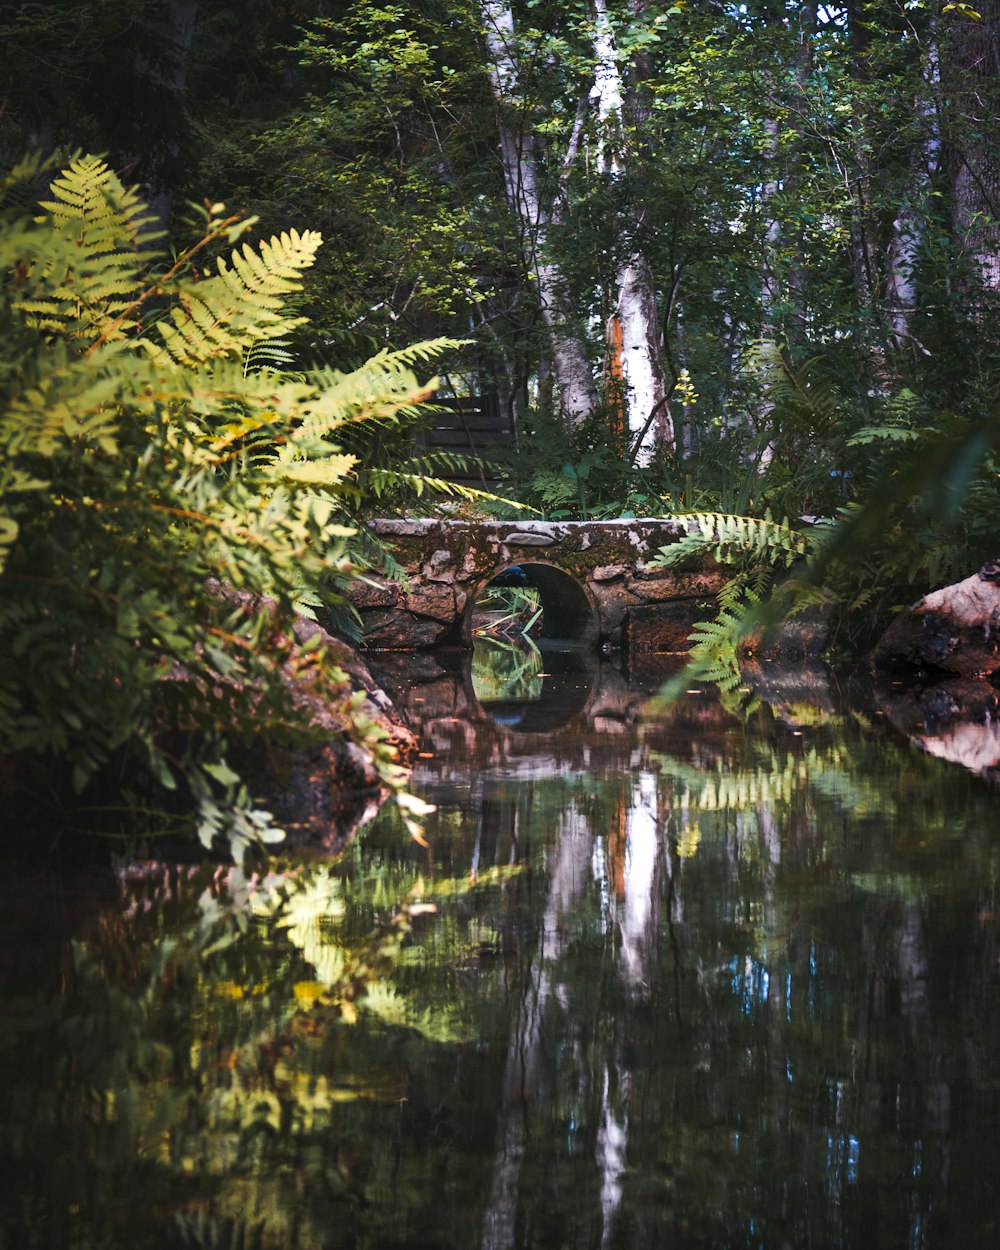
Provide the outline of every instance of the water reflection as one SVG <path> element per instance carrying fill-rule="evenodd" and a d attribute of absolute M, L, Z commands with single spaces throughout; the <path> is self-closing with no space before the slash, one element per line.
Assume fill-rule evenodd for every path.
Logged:
<path fill-rule="evenodd" d="M 586 710 L 593 688 L 598 680 L 599 663 L 589 650 L 574 648 L 541 650 L 528 639 L 513 641 L 484 637 L 477 639 L 471 655 L 470 678 L 474 699 L 490 719 L 506 730 L 524 734 L 550 733 L 567 727 Z"/>
<path fill-rule="evenodd" d="M 62 942 L 43 948 L 32 980 L 10 976 L 0 1037 L 4 1235 L 10 1244 L 153 1247 L 574 1247 L 993 1246 L 996 1242 L 1000 1057 L 998 796 L 982 783 L 878 725 L 874 707 L 798 690 L 743 722 L 701 693 L 652 722 L 639 716 L 645 695 L 595 659 L 582 710 L 534 735 L 490 718 L 458 659 L 404 656 L 379 674 L 421 727 L 425 751 L 414 785 L 439 806 L 422 850 L 386 811 L 337 864 L 294 860 L 263 873 L 125 862 L 62 918 Z M 25 882 L 5 875 L 12 907 Z"/>

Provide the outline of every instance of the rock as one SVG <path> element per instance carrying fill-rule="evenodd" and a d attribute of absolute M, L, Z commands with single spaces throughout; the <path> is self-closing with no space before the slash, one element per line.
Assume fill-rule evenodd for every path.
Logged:
<path fill-rule="evenodd" d="M 685 652 L 690 649 L 689 636 L 696 623 L 711 617 L 713 609 L 711 604 L 699 599 L 676 599 L 671 601 L 650 605 L 637 605 L 629 608 L 624 627 L 623 648 L 628 654 L 651 653 L 657 654 Z"/>
<path fill-rule="evenodd" d="M 416 648 L 431 647 L 443 642 L 451 626 L 428 617 L 419 617 L 401 609 L 364 613 L 362 618 L 364 634 L 365 648 L 375 651 L 404 651 Z"/>
<path fill-rule="evenodd" d="M 553 531 L 540 529 L 535 531 L 513 532 L 506 536 L 505 543 L 509 546 L 543 547 L 552 545 L 558 541 L 558 535 Z"/>
<path fill-rule="evenodd" d="M 387 581 L 376 575 L 366 575 L 363 579 L 359 577 L 352 580 L 346 588 L 345 596 L 352 605 L 359 610 L 364 608 L 392 607 L 400 600 L 401 588 L 399 583 Z"/>
<path fill-rule="evenodd" d="M 810 611 L 784 620 L 770 630 L 745 637 L 738 648 L 741 664 L 745 661 L 752 661 L 762 665 L 789 666 L 805 661 L 818 661 L 826 649 L 828 638 L 828 625 L 825 613 L 821 611 Z"/>
<path fill-rule="evenodd" d="M 897 617 L 874 649 L 871 658 L 877 668 L 898 664 L 923 669 L 933 669 L 968 677 L 990 674 L 1000 669 L 1000 587 L 997 583 L 1000 570 L 995 562 L 962 581 L 932 592 Z"/>
<path fill-rule="evenodd" d="M 453 624 L 456 618 L 456 597 L 454 589 L 449 584 L 434 582 L 418 587 L 415 583 L 411 583 L 410 611 L 422 617 L 427 617 L 446 624 Z"/>
<path fill-rule="evenodd" d="M 386 795 L 371 748 L 356 740 L 352 727 L 358 714 L 385 733 L 387 744 L 395 748 L 397 763 L 408 764 L 416 752 L 417 740 L 359 655 L 350 645 L 332 636 L 314 622 L 300 618 L 294 629 L 295 642 L 300 646 L 317 637 L 325 655 L 346 677 L 340 685 L 321 684 L 310 666 L 297 663 L 296 647 L 283 671 L 294 703 L 305 716 L 315 736 L 313 742 L 260 742 L 233 752 L 233 763 L 251 782 L 254 799 L 273 813 L 277 824 L 286 830 L 289 845 L 307 844 L 338 854 L 362 824 L 373 815 Z M 360 693 L 364 696 L 359 706 L 348 706 Z"/>
<path fill-rule="evenodd" d="M 703 596 L 713 596 L 718 594 L 731 578 L 730 572 L 721 570 L 710 570 L 696 573 L 668 571 L 662 568 L 652 570 L 647 566 L 638 566 L 629 581 L 630 587 L 636 595 L 649 602 L 655 602 Z"/>
<path fill-rule="evenodd" d="M 439 522 L 430 518 L 418 518 L 414 519 L 380 519 L 369 527 L 380 536 L 422 536 L 431 532 L 439 526 Z"/>
<path fill-rule="evenodd" d="M 436 549 L 425 563 L 422 570 L 424 577 L 431 581 L 449 581 L 453 579 L 455 572 L 454 568 L 455 558 L 452 552 L 447 549 Z"/>

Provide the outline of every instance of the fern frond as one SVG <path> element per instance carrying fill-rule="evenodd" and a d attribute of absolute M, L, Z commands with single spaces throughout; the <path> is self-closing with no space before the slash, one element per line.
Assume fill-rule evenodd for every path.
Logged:
<path fill-rule="evenodd" d="M 471 502 L 485 502 L 498 503 L 525 511 L 538 512 L 531 506 L 487 491 L 443 478 L 401 470 L 379 469 L 367 469 L 362 475 L 364 486 L 378 497 L 385 493 L 389 487 L 404 487 L 413 492 L 418 498 L 426 494 L 434 494 L 450 498 L 456 498 Z"/>
<path fill-rule="evenodd" d="M 677 542 L 661 548 L 652 563 L 658 567 L 669 567 L 695 552 L 709 551 L 719 563 L 732 564 L 748 558 L 774 566 L 790 567 L 796 559 L 810 554 L 816 541 L 813 537 L 791 527 L 787 517 L 776 523 L 768 510 L 763 517 L 742 516 L 725 513 L 701 513 L 679 514 L 679 519 L 687 519 L 690 533 Z"/>
<path fill-rule="evenodd" d="M 899 426 L 874 426 L 861 428 L 847 439 L 846 446 L 851 447 L 865 446 L 874 443 L 911 443 L 917 441 L 930 431 L 920 431 Z"/>
<path fill-rule="evenodd" d="M 180 300 L 154 328 L 163 345 L 146 335 L 139 342 L 158 362 L 193 366 L 220 357 L 242 355 L 256 343 L 275 340 L 304 323 L 304 319 L 287 314 L 284 305 L 288 296 L 301 290 L 300 272 L 311 266 L 322 240 L 319 232 L 290 230 L 261 243 L 256 253 L 247 243 L 232 252 L 228 262 L 220 257 L 217 274 L 194 285 L 185 285 Z"/>
<path fill-rule="evenodd" d="M 427 340 L 399 349 L 386 349 L 369 359 L 368 365 L 384 367 L 389 373 L 399 368 L 410 368 L 416 365 L 422 365 L 432 362 L 448 352 L 458 350 L 468 345 L 469 341 L 443 337 Z"/>
<path fill-rule="evenodd" d="M 282 338 L 254 341 L 244 351 L 243 368 L 245 375 L 263 371 L 286 373 L 296 362 L 296 355 L 290 350 L 292 341 Z"/>
<path fill-rule="evenodd" d="M 336 486 L 352 475 L 358 462 L 357 456 L 333 452 L 322 459 L 292 460 L 280 457 L 268 464 L 265 470 L 265 477 L 292 487 L 313 489 Z"/>
<path fill-rule="evenodd" d="M 123 338 L 124 329 L 116 324 L 118 317 L 133 304 L 143 287 L 143 275 L 156 254 L 148 246 L 160 234 L 149 229 L 156 222 L 134 188 L 126 188 L 104 162 L 91 156 L 75 160 L 51 185 L 52 199 L 40 203 L 53 230 L 45 239 L 45 254 L 27 261 L 28 274 L 14 307 L 36 328 L 79 340 Z"/>
<path fill-rule="evenodd" d="M 39 150 L 24 156 L 8 171 L 0 175 L 0 212 L 12 207 L 21 210 L 37 204 L 39 185 L 39 180 L 56 166 L 55 154 L 45 155 Z"/>
<path fill-rule="evenodd" d="M 821 372 L 822 356 L 811 357 L 795 370 L 774 342 L 758 343 L 750 353 L 751 368 L 761 380 L 768 403 L 772 410 L 772 418 L 777 424 L 818 432 L 827 429 L 836 422 L 842 402 L 842 398 L 832 379 Z"/>

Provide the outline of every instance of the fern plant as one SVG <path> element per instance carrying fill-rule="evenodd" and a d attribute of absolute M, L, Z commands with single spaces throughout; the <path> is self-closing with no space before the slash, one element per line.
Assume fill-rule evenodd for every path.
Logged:
<path fill-rule="evenodd" d="M 319 732 L 297 691 L 310 686 L 342 728 L 374 756 L 388 784 L 402 785 L 389 750 L 363 718 L 342 673 L 323 655 L 294 644 L 295 607 L 353 572 L 351 510 L 356 500 L 359 461 L 337 437 L 365 422 L 404 422 L 431 393 L 411 367 L 443 351 L 443 341 L 379 357 L 353 374 L 283 372 L 276 346 L 301 323 L 288 306 L 321 241 L 318 234 L 289 232 L 253 246 L 241 240 L 252 223 L 208 205 L 200 237 L 171 262 L 156 253 L 151 214 L 103 162 L 84 156 L 56 174 L 39 216 L 24 204 L 23 188 L 52 166 L 29 157 L 0 182 L 0 447 L 0 754 L 24 770 L 32 758 L 81 791 L 116 760 L 139 764 L 168 789 L 184 781 L 199 802 L 201 838 L 227 837 L 237 853 L 250 840 L 279 836 L 226 760 L 227 742 L 238 736 L 308 737 Z M 205 267 L 214 250 L 241 245 Z M 403 815 L 416 828 L 412 802 Z"/>
<path fill-rule="evenodd" d="M 768 509 L 762 518 L 704 511 L 684 515 L 690 531 L 678 541 L 661 548 L 650 564 L 655 567 L 671 567 L 696 553 L 711 555 L 718 563 L 733 567 L 734 575 L 719 593 L 715 619 L 696 623 L 690 637 L 690 662 L 687 668 L 666 686 L 661 694 L 668 700 L 677 696 L 692 679 L 713 682 L 730 702 L 740 690 L 743 681 L 739 663 L 740 645 L 761 623 L 765 596 L 772 588 L 776 571 L 788 572 L 796 561 L 806 561 L 819 550 L 829 527 L 815 526 L 805 532 L 791 527 L 788 517 L 776 522 Z M 816 601 L 817 591 L 806 583 L 786 579 L 786 610 L 794 611 Z"/>
<path fill-rule="evenodd" d="M 696 552 L 709 552 L 719 563 L 761 563 L 771 566 L 790 567 L 794 560 L 806 556 L 815 546 L 815 538 L 808 533 L 793 529 L 786 516 L 780 523 L 774 520 L 769 509 L 762 518 L 714 512 L 683 513 L 680 518 L 686 520 L 690 532 L 676 543 L 661 548 L 653 563 L 661 567 L 670 567 Z"/>

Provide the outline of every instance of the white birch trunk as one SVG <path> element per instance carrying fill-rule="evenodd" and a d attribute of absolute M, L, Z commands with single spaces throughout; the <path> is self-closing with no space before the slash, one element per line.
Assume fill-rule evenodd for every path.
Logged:
<path fill-rule="evenodd" d="M 524 241 L 537 284 L 542 319 L 550 341 L 557 409 L 570 424 L 577 424 L 591 414 L 598 403 L 593 374 L 585 344 L 574 326 L 575 319 L 569 285 L 559 267 L 547 253 L 546 230 L 552 218 L 539 196 L 534 135 L 518 123 L 516 108 L 518 101 L 518 68 L 515 30 L 512 11 L 504 0 L 481 0 L 481 12 L 491 63 L 490 78 L 497 107 L 500 153 L 508 199 L 521 223 Z"/>
<path fill-rule="evenodd" d="M 658 449 L 672 449 L 674 441 L 673 425 L 665 402 L 666 391 L 654 278 L 647 261 L 636 248 L 619 266 L 615 277 L 618 296 L 615 313 L 621 326 L 621 366 L 627 427 L 634 461 L 647 466 Z M 595 20 L 593 42 L 595 62 L 594 84 L 591 95 L 596 108 L 598 127 L 598 171 L 616 180 L 625 173 L 625 151 L 623 119 L 625 91 L 619 58 L 605 0 L 594 0 Z"/>
<path fill-rule="evenodd" d="M 931 192 L 932 180 L 938 169 L 941 152 L 940 124 L 934 102 L 939 86 L 939 68 L 936 41 L 931 41 L 924 75 L 927 89 L 915 102 L 916 109 L 923 117 L 926 128 L 924 141 L 914 163 L 911 187 L 901 201 L 893 225 L 888 257 L 887 294 L 890 320 L 897 349 L 903 349 L 912 339 L 911 320 L 917 304 L 916 270 L 925 232 L 927 203 Z"/>
<path fill-rule="evenodd" d="M 621 267 L 618 274 L 619 294 L 618 314 L 622 332 L 622 364 L 628 425 L 635 462 L 641 466 L 647 465 L 657 450 L 671 450 L 674 444 L 674 429 L 670 413 L 665 401 L 666 393 L 655 289 L 652 274 L 644 258 L 635 254 L 629 262 Z"/>

